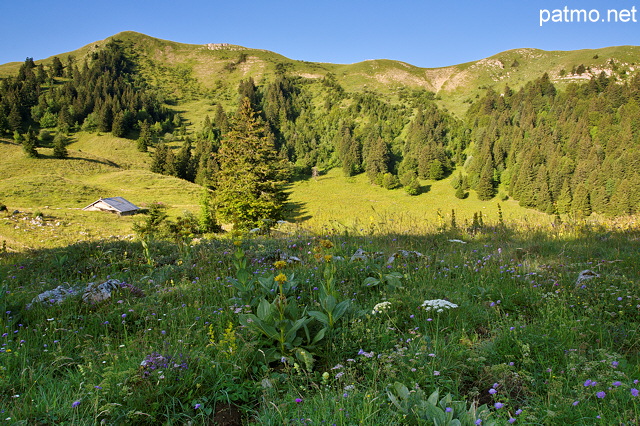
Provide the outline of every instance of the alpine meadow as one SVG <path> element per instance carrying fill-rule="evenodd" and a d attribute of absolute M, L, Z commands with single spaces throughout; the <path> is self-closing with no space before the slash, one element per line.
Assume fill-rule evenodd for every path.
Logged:
<path fill-rule="evenodd" d="M 372 60 L 346 65 L 292 60 L 276 53 L 229 44 L 183 44 L 125 31 L 79 49 L 42 60 L 0 65 L 0 420 L 12 425 L 160 425 L 396 425 L 419 424 L 452 425 L 630 425 L 640 423 L 640 335 L 640 46 L 627 46 L 574 51 L 511 50 L 477 61 L 432 70 L 393 60 Z"/>

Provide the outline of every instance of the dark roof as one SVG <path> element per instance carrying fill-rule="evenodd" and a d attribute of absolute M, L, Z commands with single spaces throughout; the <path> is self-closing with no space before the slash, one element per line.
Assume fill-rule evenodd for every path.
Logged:
<path fill-rule="evenodd" d="M 98 203 L 102 202 L 106 204 L 115 210 L 119 212 L 126 212 L 139 210 L 139 207 L 136 206 L 122 197 L 113 197 L 109 198 L 101 198 L 84 208 L 85 209 L 89 208 L 93 206 Z"/>

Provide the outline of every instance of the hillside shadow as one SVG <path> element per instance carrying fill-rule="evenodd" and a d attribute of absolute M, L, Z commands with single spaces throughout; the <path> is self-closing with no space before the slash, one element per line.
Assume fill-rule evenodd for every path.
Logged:
<path fill-rule="evenodd" d="M 301 202 L 287 202 L 285 206 L 287 213 L 287 220 L 295 222 L 303 222 L 308 220 L 312 218 L 313 216 L 309 214 L 308 210 L 305 208 L 305 204 Z"/>
<path fill-rule="evenodd" d="M 419 189 L 420 193 L 419 191 L 420 194 L 425 194 L 431 191 L 432 185 L 421 185 Z"/>
<path fill-rule="evenodd" d="M 80 160 L 92 163 L 105 165 L 117 168 L 123 168 L 118 164 L 109 160 L 100 160 L 91 158 L 81 157 L 69 156 L 64 158 L 64 160 L 74 160 L 78 161 Z M 60 159 L 51 154 L 38 153 L 38 158 L 43 159 Z"/>

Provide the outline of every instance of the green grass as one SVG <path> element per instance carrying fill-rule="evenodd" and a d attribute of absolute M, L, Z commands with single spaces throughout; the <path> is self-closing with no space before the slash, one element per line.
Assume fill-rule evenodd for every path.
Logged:
<path fill-rule="evenodd" d="M 632 393 L 640 374 L 638 363 L 638 259 L 640 235 L 633 219 L 607 224 L 568 224 L 552 227 L 532 223 L 502 227 L 493 222 L 480 228 L 425 226 L 420 235 L 362 232 L 358 235 L 335 232 L 321 236 L 289 235 L 283 238 L 247 237 L 237 246 L 229 239 L 200 240 L 187 246 L 152 240 L 150 247 L 151 267 L 140 243 L 116 238 L 19 253 L 3 253 L 0 258 L 0 327 L 0 412 L 12 424 L 186 424 L 210 424 L 220 420 L 220 411 L 233 405 L 245 424 L 408 424 L 409 417 L 391 403 L 387 391 L 395 382 L 426 392 L 451 393 L 455 400 L 488 404 L 482 424 L 505 424 L 510 417 L 518 424 L 634 424 L 640 417 L 640 405 Z M 323 311 L 324 290 L 333 285 L 337 302 L 349 300 L 347 309 L 330 333 L 308 349 L 316 361 L 311 368 L 287 350 L 287 362 L 264 362 L 264 357 L 277 347 L 272 340 L 241 325 L 260 297 L 302 308 L 284 313 L 286 318 L 306 318 L 309 311 Z M 60 286 L 82 288 L 89 282 L 100 282 L 112 277 L 142 289 L 144 296 L 122 289 L 100 305 L 85 305 L 79 293 L 59 305 L 24 308 L 37 293 Z M 447 299 L 459 307 L 440 313 L 428 312 L 420 308 L 424 299 Z M 286 279 L 281 298 L 254 281 L 259 276 L 268 288 L 280 272 Z M 386 258 L 399 249 L 418 250 L 424 257 L 399 259 L 385 266 Z M 380 260 L 348 261 L 357 248 L 381 253 Z M 274 270 L 274 255 L 283 252 L 302 261 Z M 601 275 L 577 288 L 574 283 L 579 271 L 589 268 Z M 380 314 L 371 314 L 374 305 L 387 300 L 391 308 Z M 399 285 L 389 286 L 379 280 L 393 272 Z M 240 282 L 256 284 L 255 289 L 240 293 Z M 315 319 L 307 323 L 312 336 L 320 329 Z M 404 407 L 418 407 L 417 400 Z"/>
<path fill-rule="evenodd" d="M 341 230 L 347 229 L 356 231 L 373 229 L 378 231 L 420 233 L 433 224 L 442 223 L 450 224 L 452 211 L 455 211 L 456 221 L 460 224 L 471 224 L 474 214 L 480 213 L 485 220 L 498 221 L 498 203 L 502 210 L 503 218 L 508 221 L 534 221 L 538 223 L 549 223 L 551 218 L 547 215 L 536 211 L 520 207 L 517 202 L 512 200 L 500 201 L 496 199 L 486 202 L 479 201 L 472 190 L 468 198 L 461 200 L 456 198 L 450 181 L 454 176 L 440 181 L 422 181 L 423 193 L 417 196 L 409 196 L 403 189 L 389 190 L 370 183 L 365 173 L 349 178 L 343 176 L 341 169 L 333 169 L 315 179 L 307 179 L 294 182 L 291 186 L 289 199 L 293 209 L 292 216 L 296 221 L 302 221 L 304 225 L 317 230 L 331 222 Z"/>

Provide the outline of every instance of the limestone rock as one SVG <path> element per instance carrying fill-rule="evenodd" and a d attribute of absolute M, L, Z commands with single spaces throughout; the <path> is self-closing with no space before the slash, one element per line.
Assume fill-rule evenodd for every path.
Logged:
<path fill-rule="evenodd" d="M 111 293 L 121 288 L 121 282 L 115 279 L 111 279 L 101 283 L 89 283 L 85 289 L 84 293 L 82 297 L 83 302 L 91 304 L 96 304 L 107 300 L 111 297 Z"/>
<path fill-rule="evenodd" d="M 575 285 L 576 287 L 580 287 L 586 281 L 595 278 L 600 277 L 600 275 L 591 270 L 584 270 L 580 272 Z"/>
<path fill-rule="evenodd" d="M 27 309 L 31 308 L 33 304 L 40 303 L 48 305 L 52 305 L 60 303 L 69 297 L 77 294 L 77 292 L 74 288 L 70 287 L 65 287 L 61 285 L 54 289 L 46 291 L 36 296 L 32 299 L 31 303 L 27 305 Z"/>

